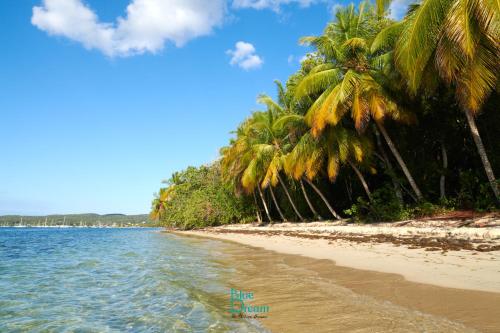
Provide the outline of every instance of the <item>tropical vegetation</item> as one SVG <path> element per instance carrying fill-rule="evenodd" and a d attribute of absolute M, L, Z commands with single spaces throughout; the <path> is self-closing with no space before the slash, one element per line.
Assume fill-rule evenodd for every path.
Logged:
<path fill-rule="evenodd" d="M 487 0 L 425 0 L 411 6 L 404 18 L 398 22 L 389 18 L 389 1 L 365 2 L 338 8 L 332 22 L 328 23 L 322 35 L 301 38 L 300 43 L 312 48 L 298 71 L 289 77 L 285 84 L 277 82 L 277 99 L 264 94 L 257 98 L 263 110 L 254 112 L 240 124 L 228 146 L 221 148 L 221 158 L 212 165 L 189 169 L 173 177 L 154 199 L 151 217 L 167 225 L 187 228 L 255 220 L 269 222 L 352 218 L 363 221 L 403 219 L 449 209 L 494 210 L 500 206 L 499 182 L 494 173 L 500 166 L 500 115 L 498 111 L 500 55 L 500 11 L 498 2 Z"/>
<path fill-rule="evenodd" d="M 235 223 L 244 221 L 251 214 L 253 207 L 248 198 L 234 195 L 231 185 L 222 180 L 220 163 L 215 163 L 209 166 L 190 167 L 183 171 L 174 173 L 171 178 L 165 181 L 166 187 L 162 189 L 153 201 L 153 208 L 150 216 L 153 220 L 157 220 L 168 226 L 186 229 L 215 225 L 223 223 Z"/>

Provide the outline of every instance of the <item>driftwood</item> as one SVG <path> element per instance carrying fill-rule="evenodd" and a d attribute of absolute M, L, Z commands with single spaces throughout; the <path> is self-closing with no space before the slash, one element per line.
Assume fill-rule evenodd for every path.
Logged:
<path fill-rule="evenodd" d="M 459 228 L 463 227 L 468 226 L 471 224 L 475 223 L 475 220 L 464 220 L 466 221 L 461 221 L 454 224 L 453 227 Z"/>
<path fill-rule="evenodd" d="M 407 220 L 405 221 L 397 222 L 393 224 L 394 226 L 399 227 L 404 226 L 410 223 L 415 222 L 415 220 Z"/>

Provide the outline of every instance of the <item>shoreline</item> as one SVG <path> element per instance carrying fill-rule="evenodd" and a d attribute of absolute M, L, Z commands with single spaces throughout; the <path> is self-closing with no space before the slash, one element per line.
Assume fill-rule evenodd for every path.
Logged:
<path fill-rule="evenodd" d="M 285 254 L 296 255 L 318 259 L 327 259 L 339 266 L 369 271 L 402 275 L 407 281 L 442 287 L 485 292 L 500 293 L 500 227 L 484 228 L 458 228 L 433 225 L 409 226 L 391 226 L 387 224 L 355 226 L 347 225 L 336 225 L 325 222 L 303 224 L 290 223 L 262 226 L 238 224 L 187 231 L 168 231 L 179 235 L 204 237 L 233 242 Z"/>

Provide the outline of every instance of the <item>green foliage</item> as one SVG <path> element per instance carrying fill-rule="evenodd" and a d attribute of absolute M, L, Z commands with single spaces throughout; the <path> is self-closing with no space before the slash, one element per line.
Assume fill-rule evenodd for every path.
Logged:
<path fill-rule="evenodd" d="M 246 222 L 250 220 L 250 216 L 254 215 L 252 205 L 248 202 L 248 198 L 235 196 L 231 187 L 222 180 L 219 162 L 208 166 L 202 166 L 198 168 L 190 167 L 183 171 L 175 174 L 168 182 L 173 191 L 165 206 L 165 212 L 161 218 L 160 223 L 165 226 L 188 229 L 232 223 Z"/>
<path fill-rule="evenodd" d="M 455 203 L 457 207 L 463 207 L 480 211 L 489 211 L 494 210 L 496 206 L 494 197 L 491 191 L 490 184 L 480 180 L 480 178 L 474 170 L 464 170 L 460 172 L 459 179 L 459 183 L 460 189 L 457 195 L 454 203 Z M 500 180 L 496 182 L 500 185 Z"/>
<path fill-rule="evenodd" d="M 409 218 L 409 212 L 400 202 L 396 196 L 393 189 L 387 185 L 378 189 L 372 193 L 372 201 L 368 201 L 362 197 L 358 197 L 357 202 L 352 205 L 349 209 L 344 210 L 344 213 L 349 216 L 355 221 L 365 221 L 369 222 L 382 221 L 390 221 L 403 220 Z"/>
<path fill-rule="evenodd" d="M 434 215 L 449 210 L 442 205 L 438 205 L 428 202 L 422 202 L 412 205 L 406 205 L 401 203 L 395 194 L 394 189 L 387 185 L 376 190 L 372 195 L 373 200 L 369 201 L 359 196 L 357 202 L 348 209 L 344 210 L 344 213 L 352 218 L 356 222 L 382 222 L 408 220 L 414 218 L 420 218 Z"/>
<path fill-rule="evenodd" d="M 255 213 L 264 222 L 298 218 L 315 219 L 315 208 L 322 217 L 335 215 L 331 206 L 358 221 L 393 221 L 427 216 L 454 209 L 494 210 L 500 202 L 500 194 L 495 198 L 494 172 L 500 169 L 500 141 L 497 134 L 500 127 L 498 76 L 500 49 L 497 45 L 500 13 L 493 3 L 474 0 L 425 0 L 413 6 L 403 20 L 396 22 L 387 17 L 388 1 L 381 0 L 373 3 L 363 2 L 338 8 L 332 21 L 328 23 L 322 35 L 303 37 L 300 42 L 314 48 L 301 63 L 301 68 L 283 84 L 277 82 L 277 99 L 261 94 L 257 100 L 266 110 L 254 112 L 239 125 L 227 147 L 221 148 L 221 162 L 208 167 L 190 168 L 174 175 L 153 202 L 152 218 L 161 220 L 164 225 L 190 228 L 252 220 Z M 317 184 L 316 192 L 296 186 L 303 180 Z M 307 192 L 316 199 L 310 207 L 304 203 Z"/>

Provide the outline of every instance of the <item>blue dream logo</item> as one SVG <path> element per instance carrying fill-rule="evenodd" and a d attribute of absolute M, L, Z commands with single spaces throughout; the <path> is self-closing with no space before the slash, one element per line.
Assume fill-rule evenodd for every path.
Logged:
<path fill-rule="evenodd" d="M 248 304 L 254 300 L 254 292 L 247 292 L 231 288 L 230 293 L 230 308 L 229 312 L 231 313 L 233 317 L 241 317 L 266 318 L 261 314 L 268 314 L 271 308 L 267 305 L 256 305 Z"/>

